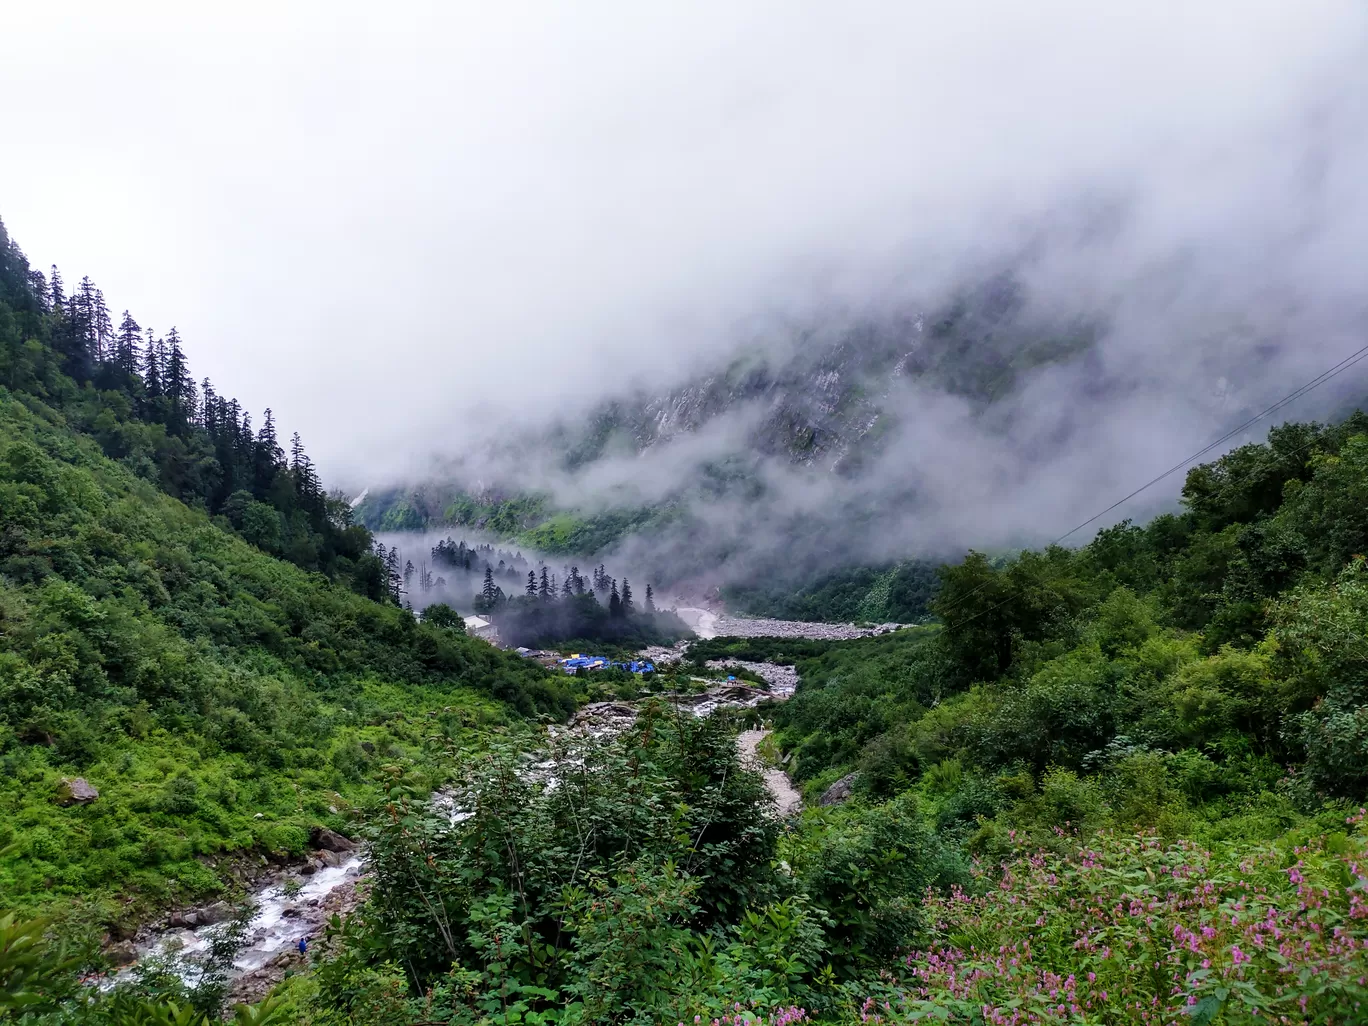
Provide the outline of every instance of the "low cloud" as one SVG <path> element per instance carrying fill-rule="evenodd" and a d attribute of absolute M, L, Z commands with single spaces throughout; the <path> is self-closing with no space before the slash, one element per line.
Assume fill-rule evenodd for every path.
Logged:
<path fill-rule="evenodd" d="M 1368 9 L 1355 0 L 1082 3 L 699 3 L 666 11 L 624 3 L 568 7 L 330 4 L 169 10 L 147 0 L 118 6 L 32 5 L 11 17 L 0 55 L 7 133 L 26 157 L 0 162 L 0 212 L 36 263 L 94 276 L 116 307 L 188 338 L 196 372 L 302 433 L 327 477 L 356 490 L 448 472 L 552 490 L 562 502 L 587 507 L 668 497 L 703 463 L 744 454 L 768 407 L 747 402 L 703 428 L 574 473 L 519 441 L 565 423 L 575 430 L 607 399 L 668 391 L 758 354 L 778 368 L 858 324 L 910 324 L 998 274 L 1016 282 L 1025 319 L 1096 327 L 1089 347 L 1065 360 L 1011 362 L 1011 386 L 986 408 L 933 376 L 895 380 L 878 400 L 890 427 L 856 474 L 751 457 L 767 503 L 697 507 L 696 517 L 748 545 L 789 536 L 768 525 L 797 516 L 836 530 L 860 506 L 878 518 L 842 542 L 871 553 L 1050 539 L 1362 344 L 1368 300 L 1368 45 Z M 1352 371 L 1288 414 L 1321 415 L 1362 394 Z M 1175 480 L 1118 515 L 1173 500 Z"/>

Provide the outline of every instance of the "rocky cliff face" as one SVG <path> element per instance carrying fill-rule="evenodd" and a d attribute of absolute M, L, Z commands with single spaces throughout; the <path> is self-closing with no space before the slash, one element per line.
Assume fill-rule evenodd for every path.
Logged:
<path fill-rule="evenodd" d="M 1042 363 L 1074 356 L 1085 350 L 1094 335 L 1087 324 L 1047 324 L 1028 315 L 1010 279 L 994 281 L 932 315 L 914 311 L 800 334 L 784 354 L 742 354 L 729 366 L 657 394 L 613 398 L 593 414 L 586 429 L 563 431 L 568 465 L 581 466 L 623 446 L 639 451 L 702 429 L 718 417 L 746 408 L 753 412 L 743 451 L 841 471 L 862 448 L 877 445 L 893 414 L 884 403 L 896 381 L 916 382 L 984 405 L 1010 389 L 1019 374 Z"/>
<path fill-rule="evenodd" d="M 908 387 L 956 397 L 974 408 L 985 408 L 1010 391 L 1021 374 L 1046 362 L 1072 359 L 1087 350 L 1093 335 L 1085 325 L 1045 323 L 1029 314 L 1012 281 L 1002 277 L 930 314 L 912 310 L 877 317 L 847 318 L 793 334 L 782 346 L 742 348 L 730 363 L 660 392 L 613 395 L 584 419 L 516 439 L 502 439 L 508 468 L 535 461 L 556 466 L 579 481 L 594 481 L 598 467 L 617 457 L 647 455 L 693 437 L 707 440 L 682 457 L 674 450 L 662 460 L 671 484 L 651 498 L 590 513 L 570 511 L 548 496 L 536 496 L 510 472 L 508 482 L 491 484 L 435 479 L 396 489 L 372 491 L 356 512 L 372 528 L 387 530 L 456 526 L 477 527 L 546 551 L 593 553 L 619 543 L 626 535 L 658 529 L 665 520 L 676 527 L 704 502 L 720 499 L 758 501 L 765 495 L 763 464 L 770 463 L 858 480 L 908 413 Z"/>

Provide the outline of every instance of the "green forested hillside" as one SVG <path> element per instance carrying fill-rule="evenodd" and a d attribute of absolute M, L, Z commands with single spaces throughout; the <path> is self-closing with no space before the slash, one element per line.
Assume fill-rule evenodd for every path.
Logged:
<path fill-rule="evenodd" d="M 0 1021 L 35 1026 L 205 1026 L 221 1017 L 223 990 L 156 973 L 99 996 L 79 978 L 100 959 L 62 946 L 222 888 L 235 859 L 298 855 L 315 825 L 360 832 L 368 842 L 370 898 L 309 947 L 310 964 L 262 1004 L 233 1013 L 243 1026 L 482 1026 L 486 1024 L 792 1026 L 805 1023 L 1122 1024 L 1361 1024 L 1368 1001 L 1368 843 L 1362 810 L 1368 775 L 1368 421 L 1289 425 L 1188 475 L 1181 512 L 1102 531 L 1089 544 L 994 559 L 975 553 L 930 577 L 920 563 L 833 574 L 795 592 L 768 586 L 754 596 L 804 615 L 850 618 L 931 601 L 938 623 L 853 642 L 725 638 L 696 643 L 689 655 L 796 663 L 800 687 L 786 704 L 697 721 L 668 701 L 647 700 L 632 730 L 547 732 L 537 759 L 516 724 L 573 710 L 565 679 L 464 636 L 450 608 L 422 623 L 397 603 L 395 567 L 317 482 L 300 447 L 286 460 L 270 431 L 253 432 L 232 404 L 166 382 L 179 342 L 124 343 L 105 330 L 93 286 L 72 299 L 4 242 L 0 269 Z M 782 820 L 762 777 L 742 760 L 730 724 L 770 718 L 777 736 L 749 741 L 806 789 L 809 808 Z M 62 804 L 64 780 L 80 775 L 101 792 L 91 804 Z M 414 800 L 443 784 L 463 816 Z M 528 578 L 523 606 L 540 610 L 551 583 Z M 60 921 L 17 922 L 10 913 L 53 912 Z M 832 806 L 812 802 L 840 780 Z"/>
<path fill-rule="evenodd" d="M 1361 800 L 1368 789 L 1368 649 L 1361 643 L 1368 613 L 1368 418 L 1357 415 L 1333 427 L 1294 423 L 1273 429 L 1266 444 L 1245 446 L 1187 476 L 1183 512 L 1106 530 L 1081 549 L 1029 552 L 996 564 L 978 553 L 941 571 L 942 585 L 934 604 L 942 629 L 832 645 L 800 666 L 804 686 L 778 714 L 783 745 L 796 753 L 796 774 L 817 788 L 856 768 L 864 790 L 875 796 L 917 786 L 943 822 L 987 845 L 999 828 L 1113 823 L 1159 827 L 1172 835 L 1195 830 L 1275 832 L 1327 799 Z"/>
<path fill-rule="evenodd" d="M 928 617 L 930 603 L 938 586 L 935 564 L 928 561 L 915 560 L 892 565 L 851 567 L 803 573 L 790 567 L 773 567 L 753 574 L 751 582 L 737 582 L 722 588 L 729 607 L 748 614 L 802 621 L 842 621 L 915 623 Z"/>
<path fill-rule="evenodd" d="M 425 738 L 467 723 L 502 719 L 502 710 L 567 712 L 574 704 L 540 668 L 450 631 L 420 623 L 394 604 L 374 602 L 263 554 L 100 455 L 94 444 L 70 431 L 57 415 L 0 389 L 0 765 L 0 844 L 20 844 L 0 865 L 0 891 L 16 906 L 132 887 L 162 897 L 212 886 L 214 877 L 195 856 L 246 849 L 299 852 L 312 823 L 343 823 L 330 809 L 361 800 L 389 762 L 424 762 Z M 52 804 L 59 777 L 81 774 L 102 791 L 99 802 L 62 810 Z"/>
<path fill-rule="evenodd" d="M 0 385 L 60 412 L 69 426 L 95 440 L 106 455 L 174 497 L 217 516 L 219 524 L 262 549 L 379 599 L 396 592 L 391 575 L 373 550 L 369 531 L 353 523 L 344 497 L 326 492 L 297 433 L 290 441 L 288 455 L 269 407 L 258 428 L 236 399 L 220 394 L 209 380 L 194 381 L 181 337 L 174 327 L 160 338 L 125 311 L 116 326 L 102 291 L 86 276 L 69 291 L 55 265 L 47 275 L 33 269 L 0 222 Z"/>
<path fill-rule="evenodd" d="M 141 421 L 110 419 L 122 396 L 66 375 L 54 337 L 62 325 L 9 275 L 0 298 L 0 337 L 6 357 L 0 384 L 0 910 L 69 905 L 74 900 L 136 897 L 133 908 L 100 907 L 98 916 L 135 918 L 154 905 L 210 892 L 222 882 L 216 862 L 233 853 L 299 854 L 315 824 L 344 828 L 347 809 L 372 797 L 392 764 L 405 765 L 419 785 L 432 783 L 433 738 L 461 736 L 467 727 L 546 712 L 563 717 L 575 703 L 544 670 L 448 629 L 421 623 L 391 600 L 373 601 L 327 577 L 352 585 L 372 557 L 368 534 L 341 521 L 322 531 L 310 527 L 305 510 L 284 511 L 318 491 L 310 482 L 294 499 L 244 500 L 245 516 L 287 528 L 293 516 L 304 518 L 294 538 L 315 554 L 297 566 L 272 556 L 278 545 L 251 546 L 222 518 L 163 493 L 166 481 L 136 458 L 111 459 L 99 430 L 84 432 L 87 413 L 179 452 L 175 434 Z M 56 805 L 60 780 L 80 775 L 101 792 L 90 805 Z M 361 556 L 353 561 L 330 543 L 357 544 Z M 2 246 L 14 272 L 16 250 Z"/>

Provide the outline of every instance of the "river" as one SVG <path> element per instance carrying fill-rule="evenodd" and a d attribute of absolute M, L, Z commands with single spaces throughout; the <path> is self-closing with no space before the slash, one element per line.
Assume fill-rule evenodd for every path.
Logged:
<path fill-rule="evenodd" d="M 895 623 L 873 625 L 841 624 L 729 616 L 701 607 L 679 607 L 675 611 L 702 640 L 717 637 L 760 637 L 803 638 L 815 640 L 848 640 L 887 633 L 903 626 Z"/>
<path fill-rule="evenodd" d="M 247 943 L 234 960 L 237 976 L 271 975 L 273 964 L 286 960 L 302 938 L 318 936 L 333 912 L 345 912 L 356 900 L 356 884 L 362 880 L 364 856 L 358 851 L 327 857 L 337 861 L 332 865 L 309 864 L 310 876 L 284 875 L 250 896 L 257 909 L 248 929 Z M 701 718 L 721 708 L 753 707 L 766 700 L 788 698 L 797 684 L 794 668 L 764 663 L 737 663 L 763 676 L 770 687 L 764 690 L 744 682 L 712 682 L 706 693 L 678 698 L 680 707 Z M 176 954 L 193 957 L 208 951 L 218 924 L 153 930 L 134 943 L 136 959 Z M 738 750 L 747 764 L 761 772 L 782 816 L 792 815 L 801 809 L 801 798 L 781 769 L 763 767 L 756 752 L 768 730 L 747 730 L 737 737 Z M 677 610 L 701 638 L 737 633 L 736 623 L 756 632 L 745 636 L 764 636 L 764 627 L 829 628 L 833 625 L 791 624 L 785 621 L 735 620 L 700 607 Z M 580 710 L 573 728 L 593 733 L 624 729 L 636 715 L 627 703 L 597 703 Z M 105 978 L 101 985 L 111 987 L 134 970 L 131 966 Z M 850 627 L 866 634 L 875 631 Z"/>
<path fill-rule="evenodd" d="M 247 931 L 247 942 L 234 959 L 235 976 L 249 975 L 295 949 L 300 939 L 318 935 L 333 912 L 345 911 L 362 876 L 363 858 L 359 851 L 338 855 L 336 865 L 325 865 L 306 876 L 283 876 L 253 894 L 250 899 L 257 909 Z M 208 952 L 215 933 L 223 928 L 219 922 L 204 925 L 156 930 L 134 943 L 138 961 L 150 956 L 186 958 L 183 974 L 187 979 L 193 978 L 195 957 Z M 101 980 L 101 988 L 110 988 L 135 971 L 135 963 Z"/>

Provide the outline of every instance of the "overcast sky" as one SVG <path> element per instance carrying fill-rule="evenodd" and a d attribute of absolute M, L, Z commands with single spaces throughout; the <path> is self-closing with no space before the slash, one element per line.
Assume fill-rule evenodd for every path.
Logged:
<path fill-rule="evenodd" d="M 1368 60 L 1363 0 L 940 0 L 918 3 L 279 3 L 189 4 L 120 2 L 10 4 L 0 42 L 0 215 L 36 266 L 58 263 L 69 283 L 89 273 L 112 304 L 160 332 L 179 327 L 197 372 L 257 411 L 269 403 L 334 477 L 365 481 L 405 454 L 467 445 L 483 401 L 500 410 L 572 403 L 620 381 L 666 381 L 735 344 L 737 323 L 756 315 L 872 300 L 911 281 L 931 292 L 949 271 L 993 252 L 1071 195 L 1123 196 L 1137 213 L 1124 253 L 1108 253 L 1103 277 L 1065 257 L 1043 291 L 1106 291 L 1176 253 L 1218 255 L 1223 272 L 1197 276 L 1213 289 L 1267 283 L 1266 248 L 1293 240 L 1300 256 L 1281 284 L 1305 307 L 1363 295 L 1363 132 Z M 1301 207 L 1306 179 L 1315 179 L 1315 211 Z"/>

